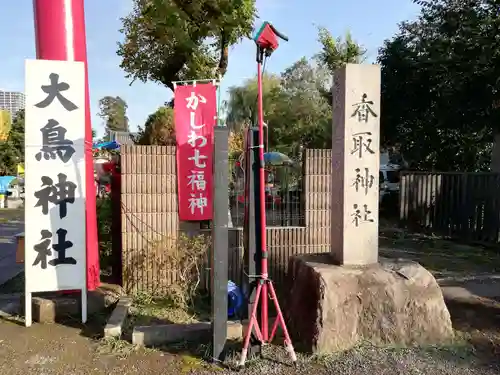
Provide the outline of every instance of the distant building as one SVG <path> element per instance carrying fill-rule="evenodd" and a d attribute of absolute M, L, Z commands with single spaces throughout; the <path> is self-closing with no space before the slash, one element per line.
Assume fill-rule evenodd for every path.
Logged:
<path fill-rule="evenodd" d="M 18 111 L 25 108 L 25 94 L 21 92 L 17 92 L 0 90 L 0 110 L 7 110 L 10 114 L 12 119 L 14 118 Z"/>
<path fill-rule="evenodd" d="M 134 143 L 133 139 L 134 135 L 135 134 L 125 131 L 115 131 L 109 130 L 108 132 L 110 141 L 115 141 L 122 145 L 133 145 Z"/>

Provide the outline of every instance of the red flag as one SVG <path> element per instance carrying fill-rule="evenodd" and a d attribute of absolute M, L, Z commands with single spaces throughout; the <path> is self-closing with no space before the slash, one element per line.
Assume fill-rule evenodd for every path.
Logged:
<path fill-rule="evenodd" d="M 217 121 L 216 94 L 216 87 L 212 84 L 199 84 L 186 86 L 177 86 L 175 90 L 175 102 L 174 110 L 177 151 L 178 194 L 179 216 L 180 221 L 199 221 L 212 219 L 213 196 L 213 157 L 214 127 Z"/>

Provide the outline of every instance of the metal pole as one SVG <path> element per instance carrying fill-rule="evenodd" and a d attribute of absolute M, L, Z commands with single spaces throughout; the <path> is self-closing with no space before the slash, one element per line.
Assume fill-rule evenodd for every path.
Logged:
<path fill-rule="evenodd" d="M 245 152 L 245 195 L 246 199 L 245 204 L 244 241 L 244 274 L 243 279 L 245 287 L 245 293 L 248 298 L 247 311 L 246 309 L 244 318 L 250 318 L 252 310 L 256 300 L 256 291 L 255 284 L 260 276 L 261 260 L 260 245 L 261 241 L 260 236 L 261 236 L 259 187 L 260 185 L 258 151 L 257 147 L 258 143 L 258 128 L 249 128 L 247 134 Z M 250 341 L 249 353 L 249 357 L 259 355 L 261 351 L 261 343 L 253 336 Z"/>
<path fill-rule="evenodd" d="M 262 75 L 262 60 L 260 60 L 257 65 L 258 85 L 258 108 L 259 146 L 259 156 L 260 168 L 259 172 L 260 180 L 260 195 L 260 208 L 261 230 L 261 240 L 260 249 L 262 257 L 261 264 L 261 280 L 268 280 L 267 248 L 266 227 L 265 196 L 265 172 L 264 149 L 264 131 L 263 108 Z M 262 285 L 261 320 L 262 337 L 264 341 L 268 341 L 268 302 L 267 298 L 268 294 L 268 285 L 264 282 Z M 260 52 L 263 56 L 263 51 Z"/>
<path fill-rule="evenodd" d="M 229 198 L 228 191 L 228 129 L 225 127 L 216 127 L 214 137 L 214 187 L 213 185 L 214 208 L 212 234 L 211 264 L 213 285 L 212 290 L 212 358 L 216 361 L 223 361 L 226 354 L 227 326 L 228 316 L 228 294 L 227 290 L 228 278 L 228 226 L 227 203 Z"/>

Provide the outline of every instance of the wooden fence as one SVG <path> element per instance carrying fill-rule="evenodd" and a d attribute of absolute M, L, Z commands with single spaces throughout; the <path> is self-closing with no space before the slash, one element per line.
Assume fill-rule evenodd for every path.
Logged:
<path fill-rule="evenodd" d="M 177 279 L 176 270 L 162 262 L 164 248 L 152 245 L 165 238 L 175 238 L 181 231 L 193 234 L 205 232 L 198 223 L 179 222 L 177 208 L 177 187 L 175 146 L 121 146 L 121 193 L 115 204 L 120 213 L 121 220 L 115 226 L 114 230 L 121 234 L 122 260 L 122 283 L 128 293 L 145 292 L 160 294 Z M 270 275 L 278 284 L 284 281 L 288 259 L 295 254 L 325 252 L 330 250 L 330 216 L 329 212 L 330 198 L 331 150 L 306 150 L 304 154 L 301 206 L 305 217 L 305 225 L 293 227 L 269 227 L 267 231 L 270 260 Z M 243 232 L 241 228 L 232 228 L 229 232 L 229 278 L 237 282 L 241 283 L 244 254 L 243 249 Z M 207 261 L 204 268 L 203 285 L 208 289 L 210 272 Z"/>
<path fill-rule="evenodd" d="M 492 173 L 460 173 L 406 172 L 401 175 L 400 208 L 400 223 L 413 229 L 427 231 L 469 242 L 498 243 L 500 230 L 500 175 Z"/>

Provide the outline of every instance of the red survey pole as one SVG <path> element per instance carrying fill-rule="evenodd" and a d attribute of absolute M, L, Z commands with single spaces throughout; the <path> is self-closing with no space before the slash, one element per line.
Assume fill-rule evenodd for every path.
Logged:
<path fill-rule="evenodd" d="M 260 179 L 259 183 L 260 205 L 260 220 L 258 223 L 261 233 L 261 242 L 256 250 L 261 252 L 261 264 L 260 275 L 258 275 L 254 302 L 251 310 L 249 324 L 244 339 L 243 346 L 239 363 L 239 367 L 244 367 L 246 360 L 251 339 L 255 330 L 255 336 L 261 345 L 273 342 L 278 327 L 281 327 L 284 335 L 284 344 L 294 364 L 297 360 L 295 352 L 276 294 L 274 286 L 268 275 L 268 254 L 266 232 L 265 187 L 264 130 L 262 81 L 264 57 L 267 59 L 278 47 L 278 38 L 288 41 L 287 37 L 281 34 L 268 22 L 264 22 L 254 38 L 257 48 L 256 54 L 258 87 L 258 96 L 257 100 L 258 112 L 258 129 L 259 167 Z M 277 317 L 273 325 L 270 336 L 268 330 L 268 297 L 272 300 L 276 309 Z M 259 302 L 261 305 L 261 324 L 258 323 L 257 313 Z"/>
<path fill-rule="evenodd" d="M 94 290 L 100 285 L 100 277 L 99 254 L 97 232 L 96 199 L 94 180 L 94 171 L 92 149 L 92 134 L 89 93 L 84 8 L 84 0 L 33 0 L 37 59 L 72 61 L 80 61 L 85 63 L 86 69 L 86 89 L 85 98 L 86 102 L 85 115 L 85 135 L 86 191 L 86 235 L 87 249 L 86 253 L 87 263 L 87 290 Z"/>

